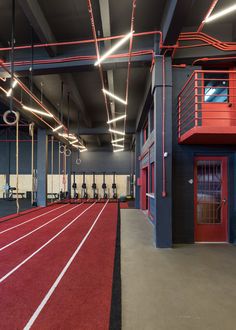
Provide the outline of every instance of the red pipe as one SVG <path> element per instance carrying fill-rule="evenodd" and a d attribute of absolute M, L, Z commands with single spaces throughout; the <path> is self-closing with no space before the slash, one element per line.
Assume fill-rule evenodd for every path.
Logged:
<path fill-rule="evenodd" d="M 97 58 L 97 56 L 72 56 L 74 57 L 69 57 L 53 59 L 40 60 L 36 60 L 34 61 L 34 65 L 41 64 L 49 64 L 58 63 L 69 62 L 85 60 L 96 60 Z M 132 57 L 136 57 L 144 55 L 149 55 L 149 54 L 153 56 L 154 53 L 152 49 L 148 50 L 147 50 L 132 52 L 131 55 Z M 129 53 L 123 53 L 121 54 L 117 54 L 108 56 L 108 58 L 122 58 L 129 57 Z M 16 66 L 20 66 L 31 65 L 31 61 L 17 61 L 13 64 Z M 7 67 L 11 64 L 8 62 L 7 62 L 3 64 L 6 65 Z"/>
<path fill-rule="evenodd" d="M 192 65 L 194 65 L 198 62 L 200 61 L 204 62 L 209 61 L 213 61 L 218 60 L 216 61 L 223 60 L 227 60 L 229 59 L 236 60 L 236 56 L 230 56 L 228 57 L 222 57 L 206 58 L 200 58 L 193 61 Z"/>
<path fill-rule="evenodd" d="M 129 54 L 128 65 L 126 83 L 126 91 L 125 95 L 126 103 L 127 103 L 125 106 L 125 114 L 127 114 L 128 103 L 129 91 L 129 83 L 130 79 L 131 63 L 132 52 L 133 40 L 133 34 L 132 34 L 130 39 L 129 48 Z M 134 31 L 134 24 L 135 14 L 136 4 L 136 0 L 133 0 L 132 5 L 131 23 L 130 26 L 130 32 Z M 126 118 L 125 116 L 124 123 L 124 133 L 126 129 Z"/>
<path fill-rule="evenodd" d="M 42 108 L 49 114 L 51 114 L 51 113 L 40 101 L 19 79 L 14 75 L 14 78 L 25 92 Z M 54 128 L 39 116 L 35 113 L 32 112 L 32 114 L 36 116 L 37 118 L 43 122 L 49 127 L 52 129 Z M 4 65 L 2 61 L 0 61 L 0 66 L 9 74 L 11 74 L 8 68 Z M 53 119 L 60 125 L 62 124 L 57 118 L 53 116 Z M 21 102 L 14 97 L 13 99 L 19 104 L 22 106 L 22 102 Z M 0 88 L 6 93 L 6 92 L 1 86 Z M 67 130 L 65 126 L 63 124 L 64 129 Z"/>
<path fill-rule="evenodd" d="M 85 40 L 76 41 L 64 42 L 59 42 L 49 43 L 37 44 L 33 46 L 33 48 L 51 47 L 56 46 L 65 46 L 82 44 L 87 43 L 94 43 L 95 41 L 94 39 L 89 39 Z M 154 30 L 152 31 L 142 32 L 133 34 L 133 37 L 139 37 L 158 34 L 160 35 L 160 46 L 162 46 L 162 31 Z M 100 38 L 96 38 L 96 43 L 97 42 L 120 39 L 125 37 L 125 35 L 119 35 L 117 36 L 113 36 Z M 15 50 L 32 49 L 32 46 L 33 45 L 26 45 L 24 46 L 18 46 L 14 47 Z M 12 49 L 9 47 L 2 47 L 1 49 L 0 47 L 0 51 L 8 51 Z"/>
<path fill-rule="evenodd" d="M 42 118 L 35 113 L 32 112 L 32 114 L 45 124 L 51 129 L 53 129 L 53 127 Z M 19 106 L 22 107 L 22 102 L 20 101 L 15 97 L 13 97 L 13 100 L 17 103 L 18 103 Z M 2 90 L 6 95 L 7 91 L 5 89 L 0 86 L 0 90 Z M 1 66 L 1 62 L 0 64 Z"/>
<path fill-rule="evenodd" d="M 207 12 L 206 16 L 205 16 L 203 21 L 201 23 L 197 30 L 197 32 L 201 32 L 205 24 L 205 21 L 210 15 L 214 9 L 218 2 L 218 0 L 213 0 L 210 7 Z"/>
<path fill-rule="evenodd" d="M 165 57 L 163 54 L 162 61 L 162 81 L 163 85 L 162 92 L 162 173 L 163 171 L 162 178 L 162 197 L 166 197 L 166 167 L 164 154 L 165 152 L 165 107 L 166 97 L 165 92 L 166 94 L 165 87 L 166 82 L 165 75 Z"/>

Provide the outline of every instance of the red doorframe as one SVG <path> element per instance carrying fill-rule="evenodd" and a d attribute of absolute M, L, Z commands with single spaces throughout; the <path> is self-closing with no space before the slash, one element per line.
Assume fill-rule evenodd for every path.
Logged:
<path fill-rule="evenodd" d="M 228 161 L 227 157 L 209 157 L 203 156 L 201 157 L 195 157 L 194 162 L 194 225 L 195 229 L 194 232 L 195 238 L 195 242 L 228 242 L 228 167 Z M 198 184 L 197 169 L 197 165 L 198 161 L 221 161 L 221 205 L 220 203 L 221 223 L 198 223 L 198 189 L 197 182 Z M 204 206 L 209 208 L 209 202 L 205 202 L 208 205 Z M 203 175 L 206 176 L 206 173 Z"/>
<path fill-rule="evenodd" d="M 147 178 L 149 178 L 149 167 L 148 165 L 142 168 L 141 169 L 141 209 L 143 210 L 147 210 L 149 208 L 148 201 L 148 197 L 146 195 L 147 191 L 148 193 L 149 183 Z"/>

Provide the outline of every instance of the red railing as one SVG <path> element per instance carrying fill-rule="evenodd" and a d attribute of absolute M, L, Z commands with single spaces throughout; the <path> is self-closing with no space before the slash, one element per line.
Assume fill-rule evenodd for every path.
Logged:
<path fill-rule="evenodd" d="M 184 134 L 195 127 L 209 126 L 214 127 L 236 126 L 236 71 L 197 70 L 191 74 L 191 75 L 178 96 L 178 120 L 177 118 L 178 135 L 179 139 Z"/>

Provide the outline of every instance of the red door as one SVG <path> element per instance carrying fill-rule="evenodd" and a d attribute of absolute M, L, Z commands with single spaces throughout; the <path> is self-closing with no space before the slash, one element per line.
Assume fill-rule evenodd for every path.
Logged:
<path fill-rule="evenodd" d="M 141 209 L 143 210 L 147 210 L 148 208 L 148 198 L 146 194 L 148 191 L 148 167 L 146 167 L 141 170 L 142 171 L 141 180 Z"/>
<path fill-rule="evenodd" d="M 226 242 L 228 239 L 228 202 L 227 179 L 228 175 L 227 170 L 227 157 L 195 157 L 194 184 L 194 193 L 195 215 L 195 242 Z"/>

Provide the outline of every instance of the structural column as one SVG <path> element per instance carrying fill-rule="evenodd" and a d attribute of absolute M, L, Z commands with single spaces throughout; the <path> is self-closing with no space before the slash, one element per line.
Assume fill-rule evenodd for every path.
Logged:
<path fill-rule="evenodd" d="M 37 184 L 37 205 L 40 206 L 46 206 L 47 204 L 47 184 L 48 162 L 48 138 L 46 130 L 41 128 L 38 128 L 37 133 Z"/>
<path fill-rule="evenodd" d="M 71 196 L 71 183 L 72 167 L 72 157 L 73 153 L 70 153 L 72 154 L 68 157 L 67 158 L 67 173 L 68 177 L 67 184 L 68 198 L 72 197 Z"/>
<path fill-rule="evenodd" d="M 157 247 L 162 248 L 167 248 L 172 246 L 172 64 L 170 58 L 165 58 L 163 62 L 163 56 L 156 57 L 156 59 L 153 71 L 152 84 L 152 92 L 154 100 L 154 121 L 155 143 L 155 191 L 155 212 L 154 216 L 155 224 L 155 242 Z"/>
<path fill-rule="evenodd" d="M 140 149 L 141 145 L 140 142 L 140 137 L 141 133 L 140 132 L 136 132 L 135 143 L 135 207 L 139 209 L 140 207 L 140 188 L 139 184 L 138 179 L 140 179 L 140 162 L 139 158 L 140 154 Z"/>

